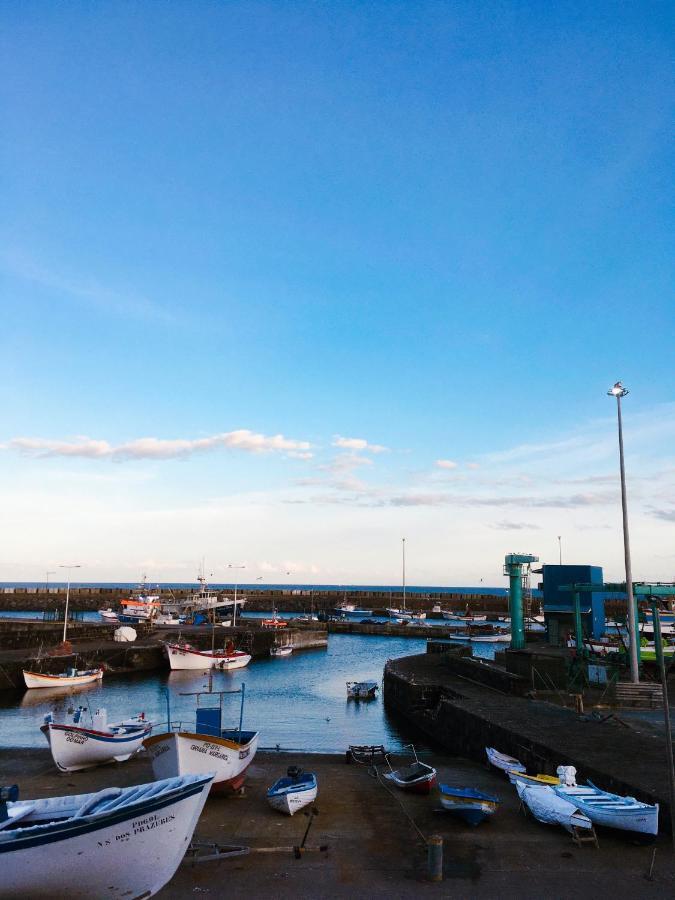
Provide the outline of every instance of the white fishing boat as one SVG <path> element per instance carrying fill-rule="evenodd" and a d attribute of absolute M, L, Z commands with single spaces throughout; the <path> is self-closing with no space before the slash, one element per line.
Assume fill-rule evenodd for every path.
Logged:
<path fill-rule="evenodd" d="M 504 772 L 505 774 L 512 771 L 526 773 L 526 767 L 518 760 L 506 754 L 501 753 L 494 748 L 486 747 L 486 754 L 490 764 Z"/>
<path fill-rule="evenodd" d="M 194 729 L 186 730 L 182 723 L 172 724 L 169 709 L 167 731 L 154 734 L 144 740 L 143 744 L 150 754 L 155 777 L 164 778 L 187 774 L 198 774 L 215 773 L 213 780 L 213 790 L 239 790 L 245 781 L 246 771 L 255 757 L 259 736 L 258 732 L 242 730 L 245 688 L 244 683 L 240 690 L 192 692 L 181 696 L 195 696 L 197 705 Z M 223 696 L 227 694 L 241 694 L 239 728 L 223 728 Z M 200 706 L 201 697 L 219 697 L 219 706 Z"/>
<path fill-rule="evenodd" d="M 98 614 L 104 621 L 117 622 L 118 620 L 118 612 L 110 608 L 109 608 L 107 609 L 102 609 L 98 610 Z"/>
<path fill-rule="evenodd" d="M 451 635 L 446 639 L 451 641 L 477 643 L 487 643 L 510 642 L 512 634 L 504 632 L 495 633 L 489 632 L 483 633 L 479 632 L 462 632 Z"/>
<path fill-rule="evenodd" d="M 271 657 L 285 657 L 290 656 L 293 652 L 292 646 L 288 645 L 274 645 L 270 647 L 269 653 Z"/>
<path fill-rule="evenodd" d="M 104 669 L 100 668 L 79 670 L 74 668 L 68 668 L 66 672 L 55 674 L 42 673 L 23 670 L 24 681 L 28 689 L 41 688 L 65 688 L 90 684 L 102 679 Z"/>
<path fill-rule="evenodd" d="M 377 682 L 367 681 L 355 682 L 347 682 L 347 693 L 348 699 L 365 700 L 370 700 L 375 699 L 379 686 Z"/>
<path fill-rule="evenodd" d="M 442 615 L 445 620 L 456 621 L 464 623 L 472 623 L 485 622 L 487 619 L 487 615 L 461 615 L 453 612 L 443 611 Z"/>
<path fill-rule="evenodd" d="M 407 765 L 394 770 L 387 755 L 385 758 L 390 769 L 389 773 L 384 773 L 383 777 L 405 792 L 419 794 L 428 795 L 435 784 L 437 774 L 435 768 L 419 761 L 414 747 L 411 743 L 410 747 L 413 755 L 413 761 Z"/>
<path fill-rule="evenodd" d="M 199 670 L 204 671 L 213 667 L 225 670 L 229 670 L 244 667 L 249 664 L 252 658 L 250 654 L 240 650 L 235 650 L 233 645 L 220 650 L 201 650 L 186 642 L 178 643 L 167 643 L 163 645 L 171 670 Z"/>
<path fill-rule="evenodd" d="M 0 799 L 0 858 L 2 865 L 0 892 L 3 898 L 52 900 L 61 896 L 73 900 L 90 900 L 94 898 L 144 898 L 153 896 L 172 878 L 184 856 L 204 805 L 212 778 L 211 774 L 204 776 L 187 776 L 124 788 L 107 788 L 95 793 L 19 801 L 16 788 L 3 791 L 11 795 L 8 803 Z"/>
<path fill-rule="evenodd" d="M 288 768 L 286 777 L 279 778 L 267 791 L 268 802 L 272 808 L 291 816 L 296 812 L 313 802 L 316 798 L 318 789 L 316 776 L 312 773 L 305 773 L 298 767 L 293 766 Z"/>
<path fill-rule="evenodd" d="M 108 723 L 106 709 L 98 708 L 93 714 L 85 707 L 79 706 L 70 717 L 70 721 L 55 722 L 53 713 L 46 715 L 41 730 L 47 739 L 55 763 L 60 770 L 71 772 L 91 768 L 102 764 L 126 761 L 140 749 L 143 741 L 152 731 L 152 723 L 148 722 L 143 714 L 122 722 Z"/>
<path fill-rule="evenodd" d="M 529 784 L 518 780 L 516 787 L 519 797 L 536 819 L 545 824 L 558 824 L 571 833 L 574 828 L 591 829 L 593 824 L 590 818 L 578 809 L 574 803 L 557 795 L 552 786 Z"/>
<path fill-rule="evenodd" d="M 658 834 L 658 824 L 659 804 L 650 805 L 631 797 L 624 797 L 604 791 L 589 782 L 585 785 L 576 785 L 574 777 L 576 771 L 574 767 L 560 766 L 557 771 L 562 783 L 552 788 L 556 795 L 572 803 L 595 824 L 639 834 L 654 836 Z"/>

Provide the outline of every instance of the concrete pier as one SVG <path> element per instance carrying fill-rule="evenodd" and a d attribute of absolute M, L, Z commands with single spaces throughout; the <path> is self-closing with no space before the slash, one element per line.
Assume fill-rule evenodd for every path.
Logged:
<path fill-rule="evenodd" d="M 608 709 L 600 716 L 582 715 L 558 705 L 517 695 L 521 691 L 498 679 L 495 667 L 483 666 L 473 660 L 474 670 L 451 668 L 442 653 L 400 658 L 387 663 L 384 674 L 384 698 L 387 709 L 402 717 L 428 739 L 454 753 L 485 763 L 485 746 L 492 746 L 521 760 L 531 772 L 554 774 L 558 765 L 574 765 L 580 781 L 590 780 L 605 790 L 635 797 L 649 803 L 660 803 L 660 828 L 668 828 L 670 814 L 664 736 L 637 722 L 629 723 L 611 716 Z M 504 678 L 513 680 L 514 676 L 504 673 Z"/>
<path fill-rule="evenodd" d="M 52 673 L 62 672 L 67 666 L 88 667 L 103 666 L 108 672 L 119 674 L 169 668 L 161 645 L 166 641 L 184 640 L 202 649 L 210 648 L 212 642 L 211 629 L 204 626 L 175 628 L 139 629 L 144 636 L 132 643 L 119 643 L 112 640 L 113 627 L 106 625 L 86 626 L 84 632 L 86 639 L 80 639 L 75 628 L 69 635 L 73 650 L 72 654 L 47 655 L 49 647 L 59 643 L 61 632 L 57 625 L 43 632 L 44 647 L 34 646 L 0 651 L 0 690 L 24 689 L 23 669 Z M 217 628 L 215 635 L 215 647 L 220 648 L 230 639 L 237 646 L 248 650 L 254 658 L 267 656 L 277 634 L 259 627 Z M 296 650 L 325 649 L 328 641 L 326 628 L 317 623 L 309 627 L 289 627 L 283 630 L 283 640 Z M 91 630 L 98 631 L 98 636 L 92 639 Z"/>

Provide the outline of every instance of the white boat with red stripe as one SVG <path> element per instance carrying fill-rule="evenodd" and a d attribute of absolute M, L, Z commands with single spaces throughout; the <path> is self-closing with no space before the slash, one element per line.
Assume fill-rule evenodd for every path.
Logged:
<path fill-rule="evenodd" d="M 234 649 L 234 645 L 229 642 L 223 650 L 212 649 L 204 650 L 195 647 L 188 643 L 170 643 L 166 642 L 164 647 L 171 670 L 207 670 L 211 668 L 216 668 L 227 670 L 242 668 L 250 663 L 252 656 L 244 651 Z"/>
<path fill-rule="evenodd" d="M 27 689 L 62 687 L 66 688 L 93 683 L 103 678 L 103 668 L 81 670 L 70 668 L 65 673 L 52 674 L 33 672 L 23 669 L 23 676 Z"/>

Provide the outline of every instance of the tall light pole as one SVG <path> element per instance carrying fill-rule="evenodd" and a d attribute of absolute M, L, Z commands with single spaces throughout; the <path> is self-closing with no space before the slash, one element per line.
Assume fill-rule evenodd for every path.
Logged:
<path fill-rule="evenodd" d="M 234 599 L 233 616 L 233 626 L 237 625 L 236 624 L 237 602 L 237 593 L 238 583 L 235 583 Z M 228 564 L 228 569 L 244 569 L 247 567 L 245 565 L 241 565 L 237 566 L 236 565 Z"/>
<path fill-rule="evenodd" d="M 629 535 L 626 490 L 624 453 L 621 408 L 621 399 L 630 392 L 619 381 L 606 393 L 616 398 L 617 408 L 620 472 L 625 569 L 627 604 L 627 621 L 630 644 L 629 650 L 630 674 L 632 683 L 639 683 L 639 664 L 638 635 L 633 589 Z"/>
<path fill-rule="evenodd" d="M 558 538 L 559 550 L 559 565 L 562 565 L 562 550 L 561 539 L 561 535 L 558 535 L 557 540 Z"/>
<path fill-rule="evenodd" d="M 405 536 L 402 539 L 402 589 L 403 611 L 407 610 L 406 609 L 406 581 L 405 558 Z"/>
<path fill-rule="evenodd" d="M 65 610 L 63 636 L 63 642 L 65 643 L 66 639 L 68 618 L 69 596 L 71 577 L 71 570 L 82 567 L 78 564 L 69 564 L 65 565 L 59 565 L 59 568 L 64 568 L 68 570 L 67 581 L 67 588 Z"/>

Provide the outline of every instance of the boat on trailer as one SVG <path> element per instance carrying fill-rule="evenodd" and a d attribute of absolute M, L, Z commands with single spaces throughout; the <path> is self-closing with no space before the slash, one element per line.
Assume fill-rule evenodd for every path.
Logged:
<path fill-rule="evenodd" d="M 500 802 L 499 798 L 484 793 L 472 788 L 455 787 L 444 784 L 439 784 L 440 800 L 443 809 L 457 815 L 469 824 L 476 826 L 496 812 Z"/>
<path fill-rule="evenodd" d="M 491 765 L 507 774 L 511 771 L 516 772 L 526 773 L 526 766 L 514 757 L 502 753 L 491 747 L 485 747 L 488 760 Z"/>
<path fill-rule="evenodd" d="M 315 773 L 305 773 L 300 767 L 292 766 L 287 769 L 287 776 L 280 778 L 268 789 L 267 794 L 268 803 L 274 809 L 292 816 L 293 814 L 316 800 L 318 787 Z"/>
<path fill-rule="evenodd" d="M 103 668 L 96 668 L 79 670 L 75 668 L 68 668 L 66 672 L 55 674 L 42 673 L 23 670 L 24 681 L 28 689 L 61 687 L 65 688 L 90 684 L 102 679 L 103 675 Z"/>
<path fill-rule="evenodd" d="M 435 768 L 419 761 L 413 744 L 409 745 L 415 760 L 408 765 L 394 770 L 387 756 L 386 760 L 390 769 L 389 773 L 384 773 L 383 777 L 391 782 L 398 788 L 407 792 L 426 795 L 430 793 L 431 789 L 436 783 L 437 774 Z"/>
<path fill-rule="evenodd" d="M 529 783 L 519 780 L 516 784 L 518 796 L 536 819 L 545 824 L 559 824 L 572 834 L 574 828 L 589 830 L 594 826 L 591 819 L 585 814 L 570 800 L 558 796 L 551 785 Z"/>
<path fill-rule="evenodd" d="M 181 694 L 196 697 L 195 729 L 186 730 L 179 722 L 174 728 L 169 707 L 167 731 L 149 736 L 142 743 L 151 756 L 153 772 L 157 778 L 175 777 L 186 774 L 213 774 L 213 791 L 240 790 L 245 780 L 247 770 L 256 755 L 259 732 L 243 730 L 243 717 L 245 693 L 245 683 L 238 690 L 214 691 L 209 684 L 209 690 Z M 238 728 L 223 728 L 223 697 L 228 694 L 240 694 L 241 698 Z M 200 706 L 201 697 L 218 698 L 218 706 Z"/>
<path fill-rule="evenodd" d="M 207 797 L 212 775 L 190 775 L 124 788 L 107 788 L 94 793 L 20 801 L 17 787 L 0 789 L 0 860 L 3 866 L 0 893 L 3 898 L 52 898 L 60 896 L 82 900 L 98 897 L 115 898 L 144 898 L 154 896 L 173 877 L 185 854 Z"/>
<path fill-rule="evenodd" d="M 106 709 L 98 708 L 92 715 L 86 707 L 80 706 L 71 714 L 70 721 L 56 722 L 52 713 L 46 715 L 41 730 L 48 742 L 55 764 L 61 771 L 74 772 L 113 762 L 122 762 L 128 760 L 141 748 L 143 740 L 151 733 L 153 724 L 145 719 L 144 714 L 116 723 L 108 723 Z"/>

